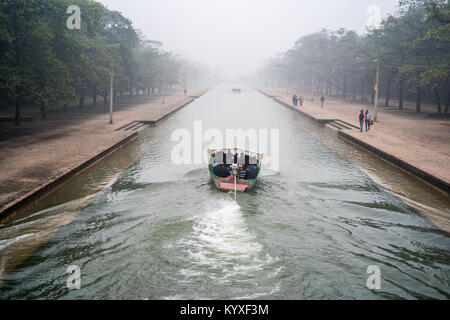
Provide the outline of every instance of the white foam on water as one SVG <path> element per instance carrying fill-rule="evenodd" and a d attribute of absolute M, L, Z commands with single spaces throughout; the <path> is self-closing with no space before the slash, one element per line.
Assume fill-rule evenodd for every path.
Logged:
<path fill-rule="evenodd" d="M 12 244 L 23 239 L 27 238 L 32 235 L 34 234 L 32 233 L 27 233 L 29 234 L 25 234 L 12 238 L 0 240 L 0 250 L 2 250 Z"/>
<path fill-rule="evenodd" d="M 216 208 L 194 218 L 193 230 L 187 237 L 179 241 L 178 246 L 183 253 L 182 259 L 186 261 L 187 267 L 180 270 L 182 276 L 181 283 L 195 285 L 200 281 L 206 279 L 217 285 L 240 286 L 244 287 L 249 284 L 255 289 L 259 292 L 242 292 L 242 294 L 257 297 L 267 295 L 274 291 L 274 287 L 258 286 L 259 282 L 262 278 L 269 279 L 276 277 L 282 269 L 270 265 L 279 260 L 264 252 L 264 246 L 257 241 L 257 235 L 248 228 L 240 207 L 235 201 L 220 201 L 213 204 Z"/>

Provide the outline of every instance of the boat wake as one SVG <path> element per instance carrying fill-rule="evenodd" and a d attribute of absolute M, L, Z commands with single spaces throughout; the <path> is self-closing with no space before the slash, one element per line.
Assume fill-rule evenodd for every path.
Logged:
<path fill-rule="evenodd" d="M 180 269 L 180 275 L 185 285 L 197 287 L 192 295 L 184 297 L 177 295 L 168 299 L 193 298 L 198 299 L 219 298 L 245 298 L 252 299 L 265 296 L 269 296 L 277 292 L 279 285 L 275 280 L 282 267 L 277 266 L 279 260 L 267 253 L 263 245 L 257 242 L 257 235 L 249 230 L 240 207 L 235 201 L 224 201 L 215 204 L 215 209 L 209 210 L 204 214 L 195 219 L 192 232 L 187 238 L 180 240 L 178 246 L 184 254 L 186 268 Z"/>

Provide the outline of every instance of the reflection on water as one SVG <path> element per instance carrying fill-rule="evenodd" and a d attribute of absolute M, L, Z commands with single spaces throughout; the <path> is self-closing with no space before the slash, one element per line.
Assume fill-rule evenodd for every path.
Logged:
<path fill-rule="evenodd" d="M 233 298 L 286 299 L 355 299 L 429 298 L 448 299 L 450 295 L 449 234 L 437 228 L 417 207 L 440 214 L 448 214 L 448 199 L 403 173 L 354 147 L 332 137 L 327 132 L 247 87 L 238 95 L 232 95 L 230 86 L 221 86 L 208 93 L 157 127 L 151 128 L 141 135 L 138 142 L 114 154 L 106 161 L 87 171 L 42 201 L 41 207 L 0 228 L 0 252 L 5 265 L 11 266 L 0 283 L 0 298 L 103 299 L 224 299 Z M 227 193 L 218 192 L 211 183 L 205 166 L 195 165 L 173 166 L 169 154 L 175 143 L 170 140 L 171 131 L 180 128 L 191 130 L 195 120 L 203 120 L 203 128 L 234 129 L 280 129 L 280 172 L 263 171 L 256 187 L 247 193 L 238 195 L 237 202 Z M 76 264 L 82 269 L 81 290 L 70 291 L 66 288 L 67 266 Z M 366 287 L 367 269 L 372 264 L 381 268 L 381 291 L 371 291 Z M 35 246 L 23 251 L 20 261 L 11 262 L 15 251 L 35 234 L 50 229 L 50 233 L 33 240 Z M 125 169 L 117 178 L 98 173 L 113 168 L 118 172 Z M 78 191 L 64 198 L 68 187 Z M 430 195 L 432 200 L 422 199 L 420 195 Z M 98 181 L 105 181 L 103 185 L 94 187 Z M 399 179 L 393 184 L 393 176 Z"/>

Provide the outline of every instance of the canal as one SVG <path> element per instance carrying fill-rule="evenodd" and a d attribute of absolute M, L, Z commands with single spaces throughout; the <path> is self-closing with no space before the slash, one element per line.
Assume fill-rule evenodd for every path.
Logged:
<path fill-rule="evenodd" d="M 238 94 L 232 94 L 230 84 L 215 88 L 186 107 L 161 124 L 141 132 L 138 139 L 72 179 L 7 223 L 0 225 L 0 299 L 404 299 L 450 298 L 450 236 L 437 226 L 439 217 L 450 214 L 448 197 L 387 163 L 333 136 L 328 132 L 247 86 Z M 177 142 L 170 140 L 174 131 L 183 127 L 193 133 L 195 121 L 201 121 L 203 128 L 234 129 L 279 130 L 279 171 L 264 169 L 254 189 L 234 199 L 230 194 L 218 192 L 210 181 L 207 168 L 200 164 L 173 165 L 171 154 Z M 81 276 L 80 290 L 68 290 L 68 266 L 78 266 Z M 369 267 L 380 270 L 381 288 L 368 289 Z"/>

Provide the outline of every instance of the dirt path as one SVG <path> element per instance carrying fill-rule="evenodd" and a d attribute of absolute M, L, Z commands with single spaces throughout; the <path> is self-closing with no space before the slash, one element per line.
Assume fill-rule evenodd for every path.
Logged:
<path fill-rule="evenodd" d="M 402 111 L 391 108 L 379 107 L 377 121 L 370 131 L 361 133 L 359 129 L 341 129 L 347 134 L 398 158 L 450 184 L 450 128 L 448 120 L 426 118 L 424 114 L 417 114 L 406 110 Z M 368 109 L 374 117 L 374 107 L 370 106 L 336 100 L 325 101 L 325 106 L 321 107 L 317 97 L 313 104 L 308 96 L 302 106 L 296 108 L 318 119 L 339 119 L 359 127 L 358 113 L 361 108 Z M 284 102 L 292 105 L 292 94 L 286 94 L 286 89 L 258 88 L 265 93 L 276 97 Z"/>
<path fill-rule="evenodd" d="M 176 93 L 165 97 L 165 104 L 160 97 L 146 98 L 138 97 L 134 100 L 125 100 L 122 106 L 114 112 L 114 123 L 109 125 L 109 113 L 89 112 L 70 115 L 50 114 L 48 120 L 35 123 L 24 123 L 22 127 L 16 129 L 12 124 L 0 123 L 1 138 L 0 143 L 0 212 L 13 203 L 19 201 L 44 185 L 56 179 L 65 173 L 72 170 L 81 164 L 133 135 L 138 128 L 128 127 L 127 124 L 136 121 L 143 121 L 154 122 L 193 100 L 193 96 L 186 96 L 182 93 Z M 200 91 L 192 94 L 196 96 Z"/>

